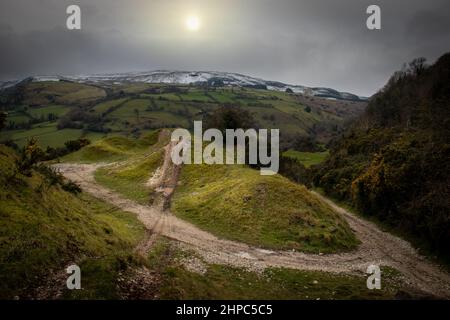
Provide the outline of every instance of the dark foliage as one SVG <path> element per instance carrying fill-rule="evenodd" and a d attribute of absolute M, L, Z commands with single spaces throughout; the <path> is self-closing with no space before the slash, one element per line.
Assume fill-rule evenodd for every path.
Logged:
<path fill-rule="evenodd" d="M 416 59 L 401 71 L 395 73 L 384 88 L 372 98 L 365 113 L 343 136 L 334 146 L 328 159 L 314 170 L 313 184 L 321 187 L 331 195 L 352 204 L 362 213 L 373 216 L 410 236 L 429 249 L 440 253 L 446 258 L 450 257 L 447 245 L 450 241 L 450 62 L 450 54 L 445 54 L 433 66 L 427 67 L 423 59 Z"/>
<path fill-rule="evenodd" d="M 26 145 L 19 152 L 19 156 L 15 163 L 17 170 L 16 172 L 27 176 L 32 176 L 34 172 L 40 172 L 50 185 L 60 185 L 63 190 L 76 194 L 81 192 L 80 186 L 70 181 L 68 181 L 58 172 L 54 169 L 40 162 L 49 158 L 51 154 L 48 148 L 46 153 L 39 147 L 35 138 L 31 138 Z M 80 139 L 73 143 L 65 143 L 73 147 L 74 145 L 79 146 L 88 144 L 90 140 L 84 139 Z M 54 153 L 58 151 L 50 151 Z"/>
<path fill-rule="evenodd" d="M 85 146 L 89 145 L 90 144 L 90 140 L 83 138 L 79 138 L 81 139 L 73 140 L 65 142 L 65 146 L 68 151 L 69 152 L 73 152 L 78 150 Z"/>
<path fill-rule="evenodd" d="M 57 126 L 58 130 L 61 130 L 66 128 L 77 129 L 83 129 L 85 124 L 86 124 L 88 128 L 92 128 L 94 132 L 104 132 L 103 127 L 103 121 L 101 115 L 92 114 L 87 112 L 81 108 L 73 108 L 68 114 L 59 119 Z"/>
<path fill-rule="evenodd" d="M 206 128 L 215 128 L 221 131 L 225 134 L 225 129 L 243 129 L 256 128 L 256 122 L 254 119 L 252 114 L 248 111 L 243 109 L 238 106 L 226 104 L 219 108 L 211 114 L 205 117 Z"/>
<path fill-rule="evenodd" d="M 0 114 L 0 130 L 2 130 L 5 126 L 6 123 L 7 113 L 1 111 Z"/>
<path fill-rule="evenodd" d="M 13 140 L 9 139 L 8 140 L 1 142 L 0 143 L 1 143 L 14 150 L 17 151 L 19 150 L 19 147 Z"/>
<path fill-rule="evenodd" d="M 294 93 L 292 89 L 290 88 L 286 88 L 285 92 L 288 93 L 293 94 Z"/>
<path fill-rule="evenodd" d="M 299 160 L 288 157 L 282 156 L 281 155 L 280 160 L 279 174 L 280 174 L 297 183 L 302 184 L 308 187 L 311 187 L 312 174 L 311 170 L 305 167 Z"/>
<path fill-rule="evenodd" d="M 285 134 L 281 133 L 280 140 L 280 151 L 286 151 L 291 149 L 302 152 L 321 152 L 325 150 L 324 148 L 317 143 L 316 139 L 312 136 L 305 136 L 300 134 L 292 135 Z"/>
<path fill-rule="evenodd" d="M 43 150 L 39 147 L 37 143 L 37 139 L 33 137 L 28 142 L 19 152 L 19 157 L 16 161 L 16 165 L 19 172 L 26 176 L 31 176 L 32 172 L 31 170 L 37 163 L 45 158 L 45 154 Z"/>
<path fill-rule="evenodd" d="M 55 185 L 59 185 L 64 190 L 71 193 L 76 194 L 81 193 L 81 188 L 75 183 L 64 178 L 63 175 L 54 169 L 44 164 L 39 164 L 41 165 L 36 166 L 35 170 L 42 174 L 42 175 L 46 180 L 50 186 Z"/>

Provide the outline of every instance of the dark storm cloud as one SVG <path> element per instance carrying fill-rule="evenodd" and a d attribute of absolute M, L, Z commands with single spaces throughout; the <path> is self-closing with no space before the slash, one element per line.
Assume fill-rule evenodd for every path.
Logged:
<path fill-rule="evenodd" d="M 427 40 L 444 37 L 448 37 L 450 30 L 450 19 L 449 15 L 444 12 L 437 11 L 437 12 L 427 10 L 425 11 L 421 11 L 417 13 L 408 21 L 407 28 L 407 33 L 418 40 L 424 39 Z"/>
<path fill-rule="evenodd" d="M 432 61 L 450 49 L 450 6 L 446 0 L 413 1 L 409 0 L 390 1 L 348 0 L 341 1 L 329 0 L 231 0 L 225 1 L 207 0 L 131 0 L 127 1 L 113 0 L 78 1 L 54 0 L 3 0 L 0 4 L 0 79 L 8 79 L 37 74 L 78 74 L 161 69 L 210 70 L 237 72 L 283 82 L 313 86 L 327 86 L 368 96 L 380 88 L 391 74 L 404 63 L 418 56 L 424 56 Z M 68 31 L 65 27 L 65 9 L 70 4 L 80 4 L 82 11 L 82 31 Z M 367 6 L 374 3 L 380 5 L 382 12 L 382 31 L 369 31 L 365 26 Z M 183 28 L 183 19 L 192 12 L 198 15 L 203 23 L 199 33 L 190 33 Z"/>

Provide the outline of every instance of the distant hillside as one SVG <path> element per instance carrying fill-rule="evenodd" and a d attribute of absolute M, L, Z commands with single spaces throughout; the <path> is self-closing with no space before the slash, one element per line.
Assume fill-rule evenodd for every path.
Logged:
<path fill-rule="evenodd" d="M 314 183 L 335 197 L 352 203 L 364 214 L 376 217 L 387 224 L 417 240 L 429 248 L 449 257 L 448 244 L 450 240 L 450 75 L 450 54 L 445 54 L 434 65 L 427 67 L 422 59 L 416 59 L 405 69 L 394 74 L 386 86 L 379 93 L 372 97 L 365 112 L 343 136 L 335 143 L 328 159 L 315 170 Z"/>
<path fill-rule="evenodd" d="M 194 120 L 200 120 L 222 106 L 238 106 L 252 113 L 259 127 L 267 128 L 280 128 L 284 141 L 291 141 L 294 136 L 312 137 L 320 143 L 325 143 L 340 130 L 345 122 L 361 113 L 367 102 L 331 99 L 284 92 L 242 87 L 190 85 L 156 84 L 140 82 L 136 83 L 82 83 L 70 81 L 35 81 L 29 79 L 0 92 L 0 111 L 8 112 L 4 131 L 0 136 L 0 141 L 10 140 L 21 146 L 32 136 L 38 137 L 41 146 L 61 147 L 67 140 L 75 140 L 81 137 L 94 141 L 107 136 L 120 134 L 131 137 L 136 137 L 155 128 L 183 127 L 191 128 Z"/>
<path fill-rule="evenodd" d="M 313 96 L 335 99 L 357 101 L 365 101 L 367 98 L 346 92 L 340 92 L 330 88 L 318 87 L 310 88 L 300 85 L 291 85 L 276 81 L 271 81 L 240 74 L 236 73 L 211 71 L 180 71 L 158 70 L 157 71 L 141 72 L 135 72 L 112 74 L 85 75 L 75 76 L 35 76 L 25 79 L 24 81 L 42 82 L 55 81 L 69 81 L 92 84 L 116 84 L 139 83 L 168 84 L 179 84 L 205 85 L 218 87 L 227 86 L 231 86 L 280 91 L 288 91 Z M 0 88 L 8 88 L 21 82 L 19 81 L 9 81 L 0 84 Z"/>

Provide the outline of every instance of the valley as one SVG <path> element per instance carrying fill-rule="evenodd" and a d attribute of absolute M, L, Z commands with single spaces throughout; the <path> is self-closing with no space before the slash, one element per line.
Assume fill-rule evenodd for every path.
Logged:
<path fill-rule="evenodd" d="M 336 204 L 322 192 L 338 198 L 331 188 L 347 188 L 350 180 L 340 166 L 348 162 L 332 161 L 338 157 L 355 156 L 355 164 L 361 164 L 363 157 L 355 152 L 336 152 L 356 124 L 364 123 L 372 101 L 337 92 L 333 97 L 318 88 L 271 86 L 233 75 L 220 79 L 200 74 L 188 76 L 203 79 L 195 82 L 184 81 L 186 73 L 151 74 L 77 78 L 31 78 L 3 89 L 0 102 L 5 115 L 4 128 L 1 133 L 2 188 L 1 209 L 0 296 L 5 298 L 34 299 L 423 299 L 450 297 L 450 277 L 444 268 L 403 239 L 389 233 L 378 225 Z M 175 128 L 194 129 L 194 120 L 221 125 L 231 114 L 233 125 L 280 129 L 280 174 L 262 177 L 250 164 L 228 165 L 175 165 L 169 157 L 174 144 L 169 137 Z M 71 263 L 79 263 L 83 276 L 83 290 L 66 290 L 64 267 Z M 382 272 L 382 290 L 369 290 L 366 285 L 368 265 L 380 265 Z M 164 83 L 159 76 L 174 77 L 176 82 Z M 335 184 L 331 173 L 347 179 Z M 369 185 L 370 178 L 358 178 Z M 6 277 L 14 270 L 15 277 Z"/>
<path fill-rule="evenodd" d="M 306 98 L 299 94 L 244 87 L 234 87 L 196 86 L 188 84 L 119 83 L 114 82 L 90 84 L 65 81 L 50 81 L 34 82 L 30 80 L 25 80 L 15 86 L 7 88 L 3 91 L 1 105 L 3 110 L 7 112 L 6 127 L 1 140 L 10 140 L 22 147 L 29 136 L 37 136 L 42 147 L 62 147 L 66 141 L 82 137 L 95 141 L 101 138 L 114 135 L 137 136 L 155 128 L 170 127 L 193 128 L 193 120 L 200 120 L 221 106 L 226 105 L 237 105 L 253 114 L 258 126 L 264 128 L 279 128 L 284 141 L 291 140 L 297 136 L 313 136 L 323 143 L 342 128 L 345 122 L 361 113 L 366 105 L 366 101 L 340 100 L 311 96 Z"/>

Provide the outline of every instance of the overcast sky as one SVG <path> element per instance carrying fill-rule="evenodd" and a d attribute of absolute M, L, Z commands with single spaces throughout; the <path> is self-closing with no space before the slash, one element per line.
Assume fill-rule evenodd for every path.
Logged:
<path fill-rule="evenodd" d="M 0 80 L 14 79 L 39 74 L 84 74 L 158 70 L 156 69 L 219 71 L 237 72 L 266 79 L 310 86 L 324 86 L 368 96 L 376 92 L 403 63 L 422 55 L 432 62 L 450 49 L 450 2 L 446 0 L 391 0 L 387 1 L 359 0 L 206 0 L 71 0 L 0 0 Z M 366 7 L 371 4 L 378 4 L 382 11 L 382 31 L 371 31 L 366 28 Z M 82 30 L 71 31 L 66 28 L 66 6 L 78 3 L 82 12 Z M 184 24 L 189 15 L 197 16 L 201 24 L 199 31 L 189 31 Z"/>

